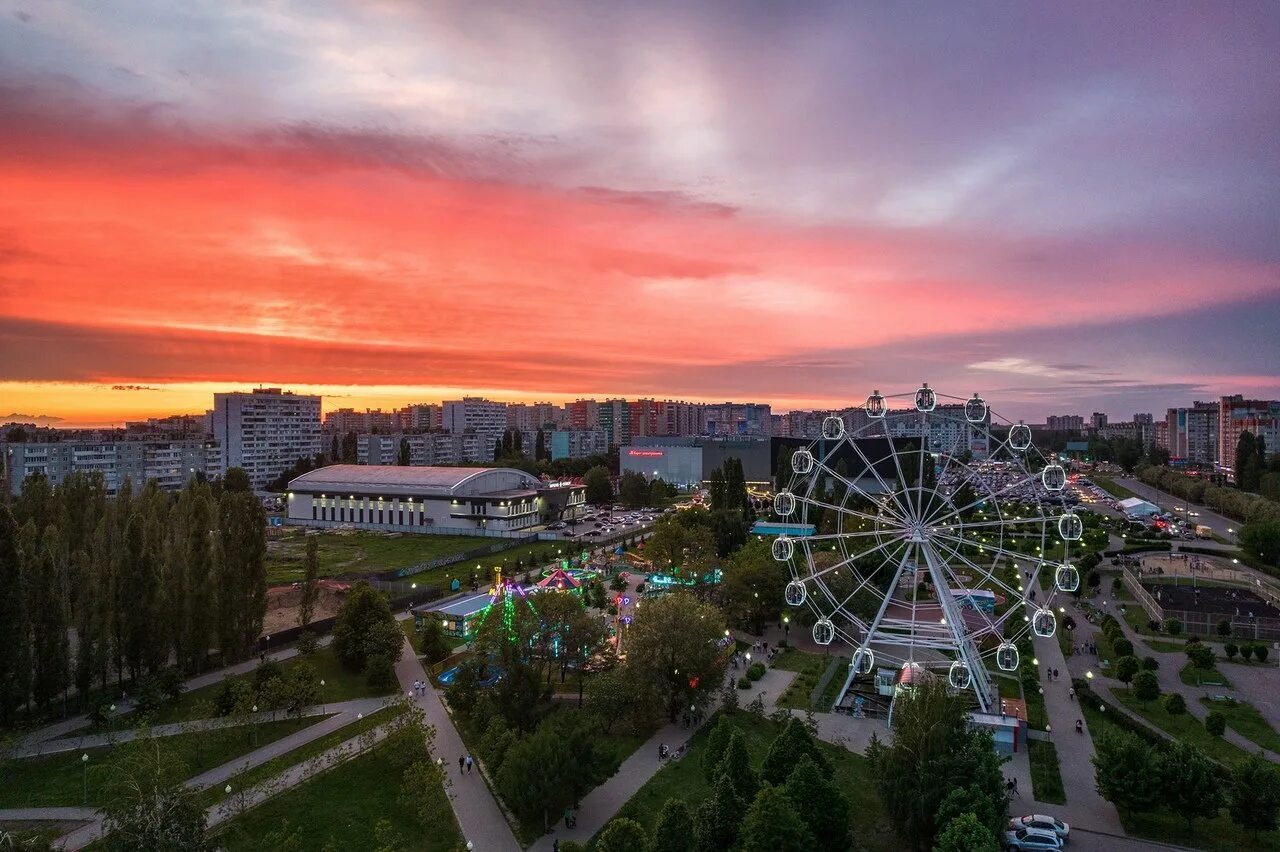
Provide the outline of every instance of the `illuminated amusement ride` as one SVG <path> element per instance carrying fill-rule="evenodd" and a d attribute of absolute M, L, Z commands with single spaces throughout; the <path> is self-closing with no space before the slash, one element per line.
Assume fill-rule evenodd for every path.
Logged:
<path fill-rule="evenodd" d="M 983 398 L 943 397 L 926 384 L 912 392 L 887 396 L 873 391 L 862 408 L 824 419 L 820 438 L 791 456 L 791 484 L 774 495 L 774 510 L 787 524 L 773 544 L 773 558 L 789 564 L 792 578 L 785 590 L 786 603 L 813 611 L 812 635 L 816 644 L 848 643 L 854 654 L 835 706 L 847 706 L 846 696 L 886 670 L 905 683 L 923 669 L 946 677 L 953 689 L 974 691 L 981 713 L 998 713 L 999 699 L 991 684 L 988 666 L 1014 673 L 1019 667 L 1018 640 L 1029 633 L 1050 638 L 1058 628 L 1053 596 L 1079 588 L 1079 573 L 1071 562 L 1071 546 L 1082 538 L 1083 523 L 1066 498 L 1067 473 L 1060 464 L 1036 451 L 1029 426 L 1011 422 L 992 432 L 993 416 Z"/>

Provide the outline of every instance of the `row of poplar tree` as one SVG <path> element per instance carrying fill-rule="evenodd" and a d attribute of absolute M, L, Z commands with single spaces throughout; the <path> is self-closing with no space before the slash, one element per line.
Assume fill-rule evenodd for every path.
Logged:
<path fill-rule="evenodd" d="M 212 483 L 192 481 L 178 494 L 163 491 L 152 482 L 137 490 L 128 481 L 111 497 L 100 474 L 73 474 L 55 488 L 42 476 L 29 477 L 11 505 L 0 505 L 0 725 L 8 725 L 22 709 L 42 709 L 75 696 L 81 705 L 92 690 L 139 680 L 171 667 L 188 674 L 206 668 L 213 653 L 230 662 L 248 656 L 260 634 L 266 606 L 265 557 L 265 514 L 243 471 L 232 469 L 224 480 Z"/>

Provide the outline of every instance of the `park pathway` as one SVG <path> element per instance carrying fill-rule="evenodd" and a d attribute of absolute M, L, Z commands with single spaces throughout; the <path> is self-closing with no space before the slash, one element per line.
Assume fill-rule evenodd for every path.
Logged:
<path fill-rule="evenodd" d="M 433 755 L 443 760 L 451 781 L 447 792 L 465 840 L 471 842 L 477 852 L 519 852 L 520 847 L 500 807 L 479 770 L 455 778 L 451 775 L 459 757 L 469 753 L 439 693 L 435 688 L 411 644 L 406 637 L 401 658 L 396 665 L 397 677 L 402 688 L 424 713 L 426 723 L 434 727 L 435 732 L 431 748 Z M 417 695 L 412 688 L 415 682 L 426 683 L 425 694 Z"/>
<path fill-rule="evenodd" d="M 1057 669 L 1059 678 L 1041 681 L 1048 719 L 1049 737 L 1056 747 L 1067 804 L 1060 806 L 1036 801 L 1037 810 L 1064 819 L 1072 825 L 1108 834 L 1123 836 L 1124 830 L 1114 805 L 1097 793 L 1092 759 L 1095 752 L 1087 722 L 1076 701 L 1071 695 L 1070 669 L 1056 637 L 1043 638 L 1033 635 L 1034 649 L 1042 672 Z M 1083 734 L 1075 733 L 1075 725 L 1078 720 L 1082 722 Z M 1031 789 L 1029 784 L 1022 792 L 1028 793 Z"/>
<path fill-rule="evenodd" d="M 85 727 L 91 723 L 87 715 L 82 714 L 32 731 L 16 741 L 11 750 L 11 754 L 18 755 L 29 750 L 34 744 L 51 740 L 64 738 L 67 734 Z M 225 678 L 249 672 L 261 664 L 260 658 L 254 657 L 240 663 L 207 672 L 189 679 L 183 683 L 183 693 L 219 682 Z M 279 662 L 292 658 L 298 654 L 296 647 L 289 647 L 267 654 L 266 658 Z M 125 696 L 115 702 L 117 718 L 129 713 L 134 709 L 135 701 Z M 318 639 L 318 645 L 323 647 L 332 640 L 331 634 Z"/>
<path fill-rule="evenodd" d="M 665 744 L 674 752 L 689 742 L 697 731 L 699 726 L 686 727 L 680 724 L 666 724 L 661 728 L 623 762 L 615 774 L 585 796 L 576 812 L 577 820 L 573 828 L 566 828 L 560 820 L 552 832 L 540 838 L 529 847 L 530 852 L 551 852 L 556 841 L 573 840 L 585 846 L 617 813 L 667 762 L 658 758 L 659 745 Z M 744 705 L 761 696 L 769 710 L 775 698 L 782 694 L 795 676 L 795 672 L 769 668 L 765 675 L 748 690 L 738 691 L 740 703 Z"/>
<path fill-rule="evenodd" d="M 1156 674 L 1162 694 L 1175 693 L 1182 695 L 1186 705 L 1187 713 L 1203 723 L 1211 709 L 1199 699 L 1216 695 L 1232 695 L 1236 690 L 1230 686 L 1193 686 L 1182 682 L 1179 672 L 1188 662 L 1185 652 L 1162 652 L 1151 650 L 1143 635 L 1133 630 L 1118 612 L 1110 612 L 1116 617 L 1126 637 L 1132 642 L 1139 657 L 1152 656 L 1159 664 Z M 1122 712 L 1167 737 L 1171 736 L 1121 704 L 1111 691 L 1118 683 L 1108 678 L 1096 677 L 1092 683 L 1094 689 L 1117 706 Z M 1264 758 L 1274 762 L 1280 762 L 1280 755 L 1265 749 L 1228 727 L 1224 732 L 1223 739 L 1250 753 L 1261 753 Z M 1238 666 L 1239 671 L 1226 671 L 1228 678 L 1254 675 L 1248 667 Z M 1274 715 L 1273 708 L 1264 703 L 1258 710 L 1265 718 Z M 1098 631 L 1094 625 L 1086 624 L 1091 630 L 1090 637 Z M 1109 612 L 1116 607 L 1108 603 L 1103 610 Z"/>
<path fill-rule="evenodd" d="M 116 745 L 136 739 L 142 729 L 133 728 L 112 732 L 36 742 L 11 751 L 9 757 L 15 759 L 45 756 L 65 752 Z M 148 736 L 165 737 L 201 731 L 266 723 L 288 719 L 282 711 L 265 711 L 244 718 L 220 717 L 160 725 L 146 729 Z M 389 702 L 389 698 L 367 698 L 314 705 L 303 709 L 300 717 L 305 718 L 335 714 L 346 714 L 353 718 L 355 714 L 373 712 Z"/>

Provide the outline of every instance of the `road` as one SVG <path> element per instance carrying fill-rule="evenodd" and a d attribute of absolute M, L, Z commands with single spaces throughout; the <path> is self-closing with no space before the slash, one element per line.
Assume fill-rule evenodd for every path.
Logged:
<path fill-rule="evenodd" d="M 1214 533 L 1226 541 L 1235 544 L 1237 540 L 1234 531 L 1239 526 L 1239 522 L 1224 517 L 1201 505 L 1189 504 L 1184 501 L 1135 479 L 1129 478 L 1116 478 L 1115 481 L 1144 499 L 1175 515 L 1172 511 L 1175 506 L 1188 508 L 1201 514 L 1191 519 L 1197 524 L 1209 526 Z"/>

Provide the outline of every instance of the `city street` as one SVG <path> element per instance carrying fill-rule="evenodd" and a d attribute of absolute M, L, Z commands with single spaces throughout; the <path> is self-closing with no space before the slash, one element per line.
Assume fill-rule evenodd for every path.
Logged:
<path fill-rule="evenodd" d="M 1114 480 L 1144 499 L 1161 507 L 1164 511 L 1172 513 L 1175 506 L 1191 509 L 1201 514 L 1191 519 L 1195 524 L 1209 526 L 1216 535 L 1231 543 L 1236 543 L 1236 535 L 1229 530 L 1238 529 L 1240 523 L 1224 517 L 1201 505 L 1187 503 L 1166 492 L 1160 491 L 1136 479 L 1125 477 L 1119 477 Z"/>

